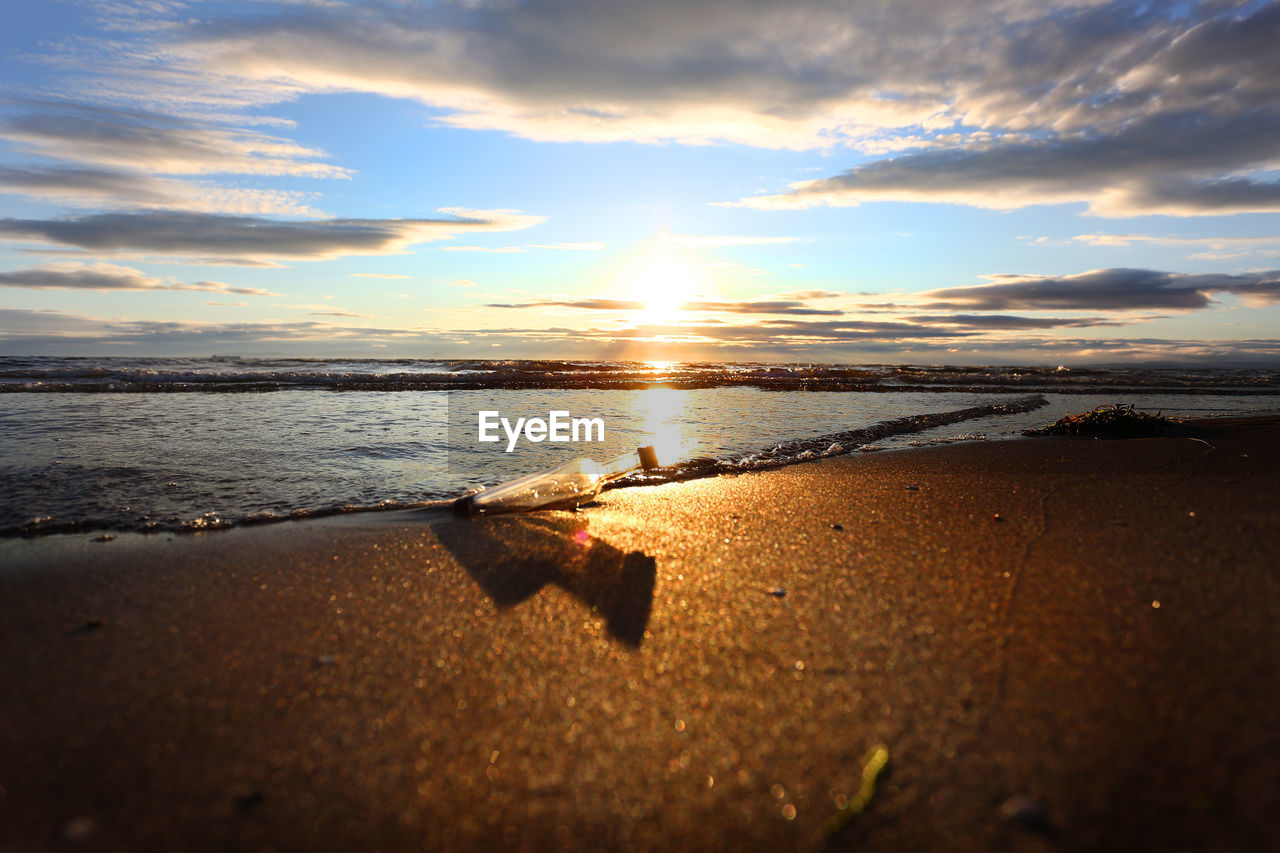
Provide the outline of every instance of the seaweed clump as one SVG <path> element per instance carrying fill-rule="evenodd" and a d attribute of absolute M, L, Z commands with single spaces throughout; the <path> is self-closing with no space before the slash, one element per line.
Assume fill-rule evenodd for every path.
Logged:
<path fill-rule="evenodd" d="M 1179 425 L 1179 421 L 1156 414 L 1152 414 L 1135 410 L 1133 406 L 1128 404 L 1100 405 L 1089 412 L 1065 416 L 1049 426 L 1024 431 L 1023 436 L 1074 435 L 1086 435 L 1116 437 L 1136 437 L 1162 434 Z"/>

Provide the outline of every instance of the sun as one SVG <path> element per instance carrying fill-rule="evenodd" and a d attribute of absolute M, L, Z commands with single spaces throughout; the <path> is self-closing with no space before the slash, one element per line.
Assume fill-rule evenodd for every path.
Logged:
<path fill-rule="evenodd" d="M 638 325 L 670 325 L 681 319 L 681 306 L 705 293 L 711 288 L 712 282 L 704 267 L 679 257 L 664 246 L 660 246 L 635 259 L 623 267 L 617 278 L 618 289 L 627 299 L 643 304 L 644 308 L 635 315 L 634 320 Z"/>

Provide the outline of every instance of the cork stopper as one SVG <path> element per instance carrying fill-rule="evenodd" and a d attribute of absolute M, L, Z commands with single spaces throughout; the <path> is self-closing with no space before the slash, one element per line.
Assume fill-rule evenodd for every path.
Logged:
<path fill-rule="evenodd" d="M 653 446 L 644 446 L 637 448 L 637 451 L 642 468 L 647 470 L 660 467 L 655 450 Z"/>

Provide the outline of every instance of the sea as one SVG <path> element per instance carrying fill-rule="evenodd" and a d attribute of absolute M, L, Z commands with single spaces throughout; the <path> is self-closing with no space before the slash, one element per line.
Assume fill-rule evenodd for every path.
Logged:
<path fill-rule="evenodd" d="M 76 358 L 0 356 L 0 537 L 123 532 L 196 532 L 334 514 L 441 505 L 471 491 L 581 456 L 602 460 L 643 444 L 657 446 L 664 469 L 623 477 L 616 485 L 628 486 L 811 462 L 826 457 L 961 442 L 1009 440 L 1070 414 L 1117 403 L 1173 417 L 1214 418 L 1280 414 L 1280 370 L 1046 366 L 1038 367 L 369 359 L 207 358 Z M 552 411 L 603 422 L 594 442 L 521 442 L 508 453 L 506 439 L 480 444 L 477 412 L 546 420 Z"/>

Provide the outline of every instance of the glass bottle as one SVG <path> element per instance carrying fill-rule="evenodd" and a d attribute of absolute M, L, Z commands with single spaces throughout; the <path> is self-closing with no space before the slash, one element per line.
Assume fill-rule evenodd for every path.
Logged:
<path fill-rule="evenodd" d="M 465 514 L 475 515 L 549 508 L 573 508 L 590 501 L 597 496 L 605 484 L 635 470 L 659 467 L 653 446 L 645 446 L 622 454 L 603 463 L 585 457 L 576 459 L 545 471 L 524 476 L 488 489 L 484 489 L 454 501 L 454 509 Z"/>

